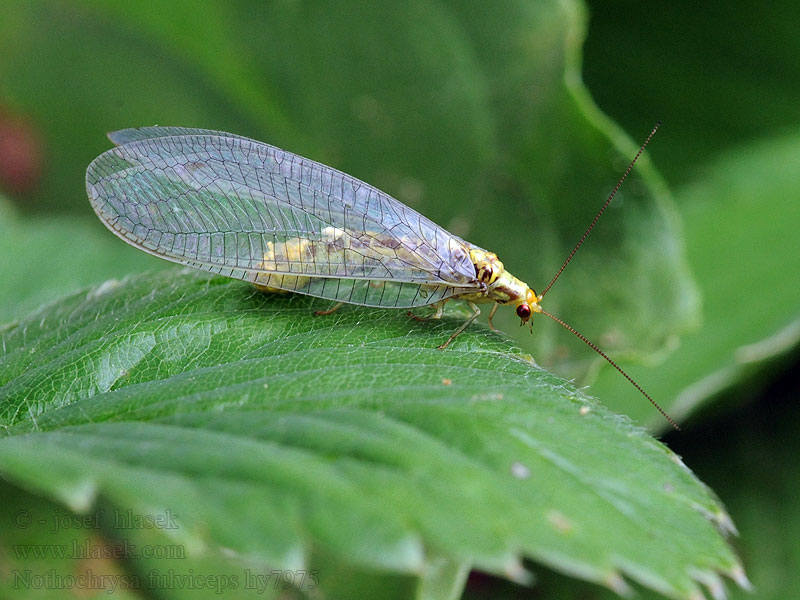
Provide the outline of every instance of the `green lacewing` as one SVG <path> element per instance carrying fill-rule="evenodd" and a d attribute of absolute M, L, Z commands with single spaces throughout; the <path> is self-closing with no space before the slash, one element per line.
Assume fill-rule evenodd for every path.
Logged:
<path fill-rule="evenodd" d="M 338 170 L 259 141 L 226 132 L 180 127 L 149 127 L 125 129 L 108 134 L 115 147 L 98 156 L 86 169 L 87 194 L 97 215 L 110 230 L 131 245 L 163 259 L 250 282 L 262 290 L 298 293 L 334 301 L 333 309 L 318 312 L 326 315 L 344 304 L 400 309 L 434 306 L 434 318 L 441 318 L 444 303 L 454 299 L 466 301 L 474 312 L 439 348 L 444 349 L 480 314 L 478 304 L 493 304 L 488 323 L 500 305 L 513 306 L 523 325 L 539 312 L 561 324 L 611 363 L 677 428 L 675 423 L 636 382 L 594 344 L 562 320 L 542 309 L 542 299 L 588 236 L 658 128 L 656 124 L 590 226 L 541 294 L 507 271 L 497 255 L 460 238 L 380 190 Z"/>

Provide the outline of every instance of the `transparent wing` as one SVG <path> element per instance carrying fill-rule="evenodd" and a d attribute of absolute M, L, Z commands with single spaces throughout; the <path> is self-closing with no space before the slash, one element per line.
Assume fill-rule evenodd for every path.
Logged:
<path fill-rule="evenodd" d="M 108 137 L 119 146 L 100 155 L 87 167 L 87 192 L 96 213 L 111 230 L 133 245 L 169 260 L 275 288 L 362 305 L 393 307 L 423 306 L 476 288 L 475 271 L 469 257 L 469 245 L 381 191 L 339 171 L 260 142 L 224 133 L 173 127 L 152 127 L 114 132 Z"/>
<path fill-rule="evenodd" d="M 130 128 L 107 133 L 108 138 L 117 146 L 123 145 L 127 143 L 149 139 L 176 136 L 199 135 L 211 135 L 219 137 L 238 139 L 246 139 L 258 143 L 258 141 L 231 133 L 205 129 L 170 126 L 149 126 L 151 127 Z"/>

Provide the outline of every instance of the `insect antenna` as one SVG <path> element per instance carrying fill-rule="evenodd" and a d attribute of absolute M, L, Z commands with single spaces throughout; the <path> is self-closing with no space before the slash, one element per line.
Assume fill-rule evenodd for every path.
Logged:
<path fill-rule="evenodd" d="M 589 235 L 619 190 L 639 158 L 660 126 L 660 120 L 655 125 L 622 175 L 591 223 L 567 257 L 555 275 L 538 297 L 540 301 L 560 276 Z M 596 345 L 582 334 L 561 319 L 539 307 L 542 313 L 572 333 L 602 357 L 632 384 L 661 414 L 676 430 L 680 430 L 679 426 L 666 412 L 637 382 L 614 361 Z"/>
<path fill-rule="evenodd" d="M 540 308 L 541 313 L 545 315 L 559 324 L 572 333 L 601 356 L 621 374 L 642 394 L 646 397 L 649 401 L 675 429 L 680 431 L 680 427 L 652 397 L 626 372 L 620 367 L 606 354 L 597 346 L 574 328 L 556 316 Z"/>
<path fill-rule="evenodd" d="M 604 203 L 578 242 L 564 261 L 560 268 L 541 294 L 540 298 L 544 297 L 549 290 L 565 269 L 591 232 L 619 190 L 639 158 L 662 123 L 658 121 L 651 131 Z"/>

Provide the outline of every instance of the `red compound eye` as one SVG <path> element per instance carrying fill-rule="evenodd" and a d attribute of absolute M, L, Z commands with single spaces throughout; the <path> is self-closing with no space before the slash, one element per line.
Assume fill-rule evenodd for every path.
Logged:
<path fill-rule="evenodd" d="M 517 315 L 524 321 L 526 321 L 530 318 L 531 314 L 531 309 L 529 305 L 524 303 L 517 306 L 516 311 Z"/>

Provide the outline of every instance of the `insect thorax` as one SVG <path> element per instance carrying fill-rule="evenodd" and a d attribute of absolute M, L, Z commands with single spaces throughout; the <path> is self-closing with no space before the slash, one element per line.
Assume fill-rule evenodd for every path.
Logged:
<path fill-rule="evenodd" d="M 474 264 L 477 279 L 487 287 L 484 293 L 466 298 L 475 302 L 495 302 L 501 304 L 512 304 L 516 305 L 527 301 L 533 294 L 528 285 L 511 274 L 506 270 L 503 264 L 494 253 L 473 247 L 470 251 L 470 258 Z"/>

